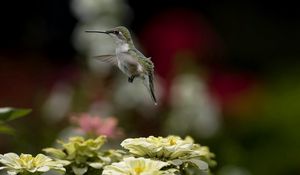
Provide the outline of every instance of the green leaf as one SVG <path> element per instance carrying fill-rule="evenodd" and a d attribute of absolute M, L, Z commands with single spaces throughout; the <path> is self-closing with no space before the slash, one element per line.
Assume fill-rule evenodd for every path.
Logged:
<path fill-rule="evenodd" d="M 3 134 L 9 134 L 13 135 L 15 133 L 14 129 L 13 129 L 10 127 L 4 124 L 0 124 L 0 133 Z"/>
<path fill-rule="evenodd" d="M 8 121 L 16 119 L 24 116 L 30 113 L 31 111 L 31 109 L 14 108 L 8 107 L 2 107 L 4 108 L 0 108 L 0 121 Z"/>

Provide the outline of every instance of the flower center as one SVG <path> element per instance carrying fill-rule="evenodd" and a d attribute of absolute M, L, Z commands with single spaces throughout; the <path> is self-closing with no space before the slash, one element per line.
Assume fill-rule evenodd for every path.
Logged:
<path fill-rule="evenodd" d="M 171 146 L 176 144 L 176 140 L 172 138 L 169 140 L 169 143 Z"/>
<path fill-rule="evenodd" d="M 134 168 L 135 173 L 138 175 L 142 172 L 143 172 L 143 168 L 139 166 L 138 166 Z"/>
<path fill-rule="evenodd" d="M 21 155 L 19 160 L 18 161 L 20 165 L 24 168 L 29 169 L 33 168 L 35 165 L 35 161 L 34 161 L 32 156 L 25 155 Z"/>

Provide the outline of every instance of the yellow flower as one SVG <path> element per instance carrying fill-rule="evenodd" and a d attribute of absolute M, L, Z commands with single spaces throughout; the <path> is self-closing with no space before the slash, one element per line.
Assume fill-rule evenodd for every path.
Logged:
<path fill-rule="evenodd" d="M 124 151 L 118 150 L 111 150 L 101 151 L 101 147 L 102 147 L 106 140 L 106 136 L 100 136 L 95 139 L 85 139 L 82 137 L 73 137 L 69 138 L 68 142 L 64 142 L 60 141 L 59 142 L 62 148 L 46 148 L 42 150 L 54 158 L 62 160 L 69 163 L 64 164 L 67 170 L 66 174 L 72 174 L 79 175 L 88 174 L 95 169 L 97 169 L 101 171 L 106 165 L 116 161 L 120 161 L 125 153 Z"/>
<path fill-rule="evenodd" d="M 29 154 L 21 154 L 19 157 L 17 154 L 13 153 L 9 153 L 2 155 L 0 153 L 0 161 L 4 166 L 0 167 L 0 169 L 5 169 L 9 175 L 13 175 L 25 173 L 23 174 L 33 174 L 35 173 L 40 174 L 46 172 L 50 170 L 54 170 L 65 173 L 65 168 L 63 168 L 63 164 L 61 162 L 52 160 L 52 159 L 42 154 L 39 154 L 35 157 Z"/>
<path fill-rule="evenodd" d="M 169 165 L 168 163 L 160 161 L 142 158 L 139 158 L 129 157 L 124 159 L 122 162 L 114 163 L 111 165 L 105 167 L 103 173 L 101 174 L 106 175 L 161 175 L 166 174 L 171 175 L 175 174 L 171 171 L 166 171 L 160 170 L 164 167 Z"/>
<path fill-rule="evenodd" d="M 92 157 L 96 157 L 98 156 L 98 152 L 99 150 L 105 142 L 106 141 L 106 137 L 104 136 L 100 136 L 95 139 L 88 139 L 86 140 L 82 137 L 71 137 L 67 143 L 60 141 L 58 142 L 62 145 L 63 149 L 47 148 L 46 148 L 42 150 L 56 158 L 61 159 L 72 161 L 75 160 L 76 163 L 81 163 L 85 162 L 88 158 Z"/>

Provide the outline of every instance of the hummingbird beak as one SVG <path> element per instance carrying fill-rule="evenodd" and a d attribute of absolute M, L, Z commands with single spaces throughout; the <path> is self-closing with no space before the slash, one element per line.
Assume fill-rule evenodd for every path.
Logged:
<path fill-rule="evenodd" d="M 86 31 L 84 32 L 91 33 L 100 33 L 109 34 L 109 32 L 105 31 Z"/>

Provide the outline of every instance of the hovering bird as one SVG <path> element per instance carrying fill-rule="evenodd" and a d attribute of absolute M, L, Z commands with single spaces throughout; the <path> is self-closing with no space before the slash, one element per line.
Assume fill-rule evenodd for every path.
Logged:
<path fill-rule="evenodd" d="M 150 94 L 156 106 L 157 102 L 154 91 L 153 79 L 154 73 L 154 65 L 150 58 L 145 57 L 141 52 L 136 49 L 133 43 L 129 30 L 125 26 L 120 26 L 104 31 L 85 31 L 91 33 L 102 33 L 111 36 L 116 44 L 115 54 L 105 55 L 96 56 L 96 58 L 104 62 L 110 63 L 118 67 L 122 72 L 128 76 L 128 83 L 132 83 L 137 77 L 142 79 Z"/>

